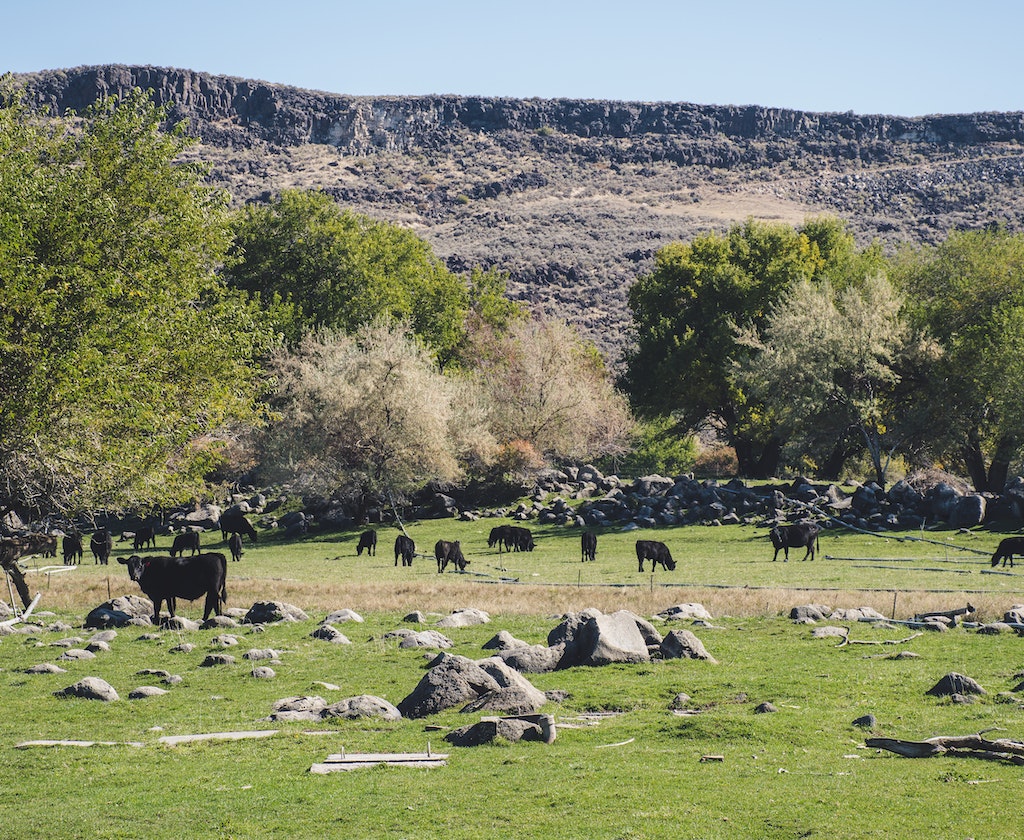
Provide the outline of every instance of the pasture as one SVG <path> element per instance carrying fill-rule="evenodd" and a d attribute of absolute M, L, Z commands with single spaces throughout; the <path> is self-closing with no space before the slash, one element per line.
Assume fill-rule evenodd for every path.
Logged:
<path fill-rule="evenodd" d="M 966 758 L 907 759 L 863 747 L 871 734 L 912 740 L 998 729 L 1001 737 L 1024 738 L 1022 641 L 1014 634 L 982 635 L 964 628 L 920 635 L 899 644 L 839 644 L 785 618 L 792 606 L 814 602 L 836 607 L 870 606 L 896 619 L 972 603 L 986 622 L 1024 600 L 1024 568 L 993 574 L 988 559 L 1003 534 L 916 533 L 930 543 L 825 531 L 816 561 L 773 562 L 766 529 L 737 526 L 599 533 L 596 563 L 580 563 L 579 530 L 535 527 L 536 551 L 505 554 L 487 548 L 488 529 L 505 520 L 433 521 L 408 525 L 419 552 L 431 554 L 436 539 L 459 539 L 469 564 L 466 574 L 438 573 L 432 556 L 416 558 L 412 567 L 394 566 L 394 528 L 380 527 L 376 557 L 355 556 L 359 531 L 317 535 L 287 544 L 264 532 L 228 570 L 228 606 L 248 608 L 256 600 L 282 600 L 305 609 L 310 621 L 226 630 L 167 631 L 145 640 L 146 628 L 126 627 L 94 661 L 59 662 L 67 674 L 25 674 L 26 667 L 58 659 L 61 639 L 93 635 L 80 627 L 87 611 L 112 596 L 140 593 L 121 564 L 26 575 L 33 592 L 42 590 L 39 624 L 64 621 L 74 629 L 0 636 L 0 785 L 0 820 L 16 837 L 233 837 L 476 838 L 495 835 L 552 838 L 1015 836 L 1016 802 L 1024 784 L 1020 767 Z M 491 614 L 490 624 L 446 630 L 455 653 L 478 660 L 489 653 L 482 646 L 501 629 L 531 644 L 543 643 L 564 611 L 629 609 L 645 617 L 684 601 L 702 603 L 714 615 L 709 627 L 671 624 L 693 630 L 718 663 L 672 660 L 526 675 L 541 690 L 567 692 L 564 701 L 546 705 L 559 727 L 556 741 L 455 748 L 443 742 L 444 732 L 477 719 L 454 710 L 419 720 L 268 723 L 274 701 L 288 696 L 320 695 L 330 702 L 361 694 L 373 694 L 396 704 L 412 691 L 427 667 L 423 650 L 404 650 L 384 634 L 403 626 L 406 613 L 421 609 L 431 622 L 455 609 L 474 606 Z M 451 756 L 436 770 L 384 767 L 316 777 L 307 770 L 333 752 L 424 752 L 428 748 Z M 968 705 L 926 695 L 927 690 L 950 671 L 973 677 L 989 692 Z M 52 693 L 86 676 L 101 676 L 122 695 L 116 702 L 57 699 Z M 638 573 L 634 544 L 639 537 L 665 541 L 678 564 L 676 570 Z M 348 607 L 366 620 L 337 626 L 353 644 L 333 645 L 310 637 L 328 611 Z M 256 740 L 161 745 L 159 736 L 269 729 L 277 734 Z M 142 669 L 161 669 L 183 678 L 163 696 L 128 701 L 132 687 L 160 684 Z M 280 651 L 272 680 L 256 679 L 242 654 L 253 647 Z M 852 626 L 851 639 L 892 643 L 915 635 L 908 627 Z M 234 665 L 199 667 L 224 631 L 238 636 Z M 108 741 L 106 745 L 16 748 L 33 738 Z M 202 600 L 178 603 L 178 614 L 201 619 Z M 219 534 L 204 535 L 203 549 L 226 551 Z M 683 716 L 669 708 L 680 691 L 691 696 Z M 865 713 L 878 718 L 873 732 L 852 725 Z M 171 651 L 184 640 L 196 646 L 190 654 Z M 761 702 L 773 703 L 775 713 L 754 713 Z M 132 553 L 126 544 L 114 544 L 114 557 Z"/>

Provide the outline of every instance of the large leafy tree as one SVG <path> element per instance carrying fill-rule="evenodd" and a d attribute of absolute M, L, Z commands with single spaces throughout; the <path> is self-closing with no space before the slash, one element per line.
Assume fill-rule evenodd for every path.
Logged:
<path fill-rule="evenodd" d="M 771 407 L 736 380 L 734 367 L 752 351 L 737 340 L 736 325 L 748 326 L 756 333 L 763 331 L 770 309 L 795 283 L 835 275 L 840 282 L 852 272 L 851 264 L 868 258 L 855 252 L 852 239 L 839 221 L 818 218 L 797 229 L 787 225 L 752 221 L 733 226 L 726 234 L 706 234 L 688 243 L 675 243 L 658 251 L 654 271 L 638 280 L 630 290 L 629 303 L 634 315 L 636 342 L 626 355 L 626 369 L 621 381 L 635 408 L 644 416 L 673 416 L 685 434 L 709 425 L 717 429 L 736 450 L 741 473 L 754 477 L 774 474 L 786 438 Z"/>
<path fill-rule="evenodd" d="M 1024 340 L 1024 236 L 995 228 L 986 230 L 955 232 L 938 246 L 905 249 L 894 261 L 894 275 L 907 291 L 916 321 L 931 330 L 942 349 L 942 356 L 929 372 L 929 386 L 921 396 L 931 413 L 936 457 L 964 466 L 977 490 L 999 492 L 1005 487 L 1010 465 L 1019 457 L 1024 440 L 1024 412 L 1021 407 L 1024 381 L 1020 358 Z"/>
<path fill-rule="evenodd" d="M 452 360 L 466 339 L 466 317 L 471 313 L 499 323 L 513 316 L 515 308 L 504 296 L 504 279 L 499 273 L 475 271 L 468 280 L 449 271 L 433 254 L 428 244 L 407 229 L 340 208 L 330 196 L 318 191 L 286 190 L 267 204 L 249 204 L 236 216 L 233 226 L 236 237 L 227 275 L 231 285 L 258 295 L 274 313 L 285 336 L 293 345 L 308 331 L 324 328 L 355 333 L 360 327 L 384 316 L 410 325 L 443 366 Z"/>
<path fill-rule="evenodd" d="M 816 283 L 804 280 L 790 289 L 771 309 L 762 333 L 749 328 L 740 332 L 739 341 L 754 352 L 737 365 L 736 383 L 770 408 L 792 443 L 798 444 L 804 457 L 843 451 L 852 436 L 868 454 L 878 483 L 884 487 L 889 463 L 896 450 L 907 451 L 918 439 L 918 399 L 907 399 L 907 390 L 915 385 L 915 374 L 934 358 L 932 344 L 914 335 L 903 311 L 903 299 L 884 275 L 874 274 L 838 290 L 827 280 Z"/>
<path fill-rule="evenodd" d="M 16 92 L 5 87 L 0 115 L 0 507 L 39 514 L 99 506 L 163 502 L 196 490 L 206 470 L 217 460 L 215 437 L 227 424 L 254 420 L 257 371 L 251 362 L 262 334 L 256 313 L 242 298 L 226 290 L 215 274 L 229 243 L 224 197 L 205 186 L 203 170 L 181 157 L 191 142 L 180 130 L 164 131 L 161 113 L 140 90 L 101 103 L 79 118 L 41 118 L 22 106 Z"/>

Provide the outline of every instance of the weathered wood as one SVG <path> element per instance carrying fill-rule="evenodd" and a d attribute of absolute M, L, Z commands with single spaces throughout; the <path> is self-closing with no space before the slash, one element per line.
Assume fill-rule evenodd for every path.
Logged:
<path fill-rule="evenodd" d="M 85 740 L 63 739 L 41 739 L 21 742 L 14 746 L 18 749 L 24 749 L 38 747 L 63 747 L 67 746 L 74 747 L 115 746 L 126 746 L 141 747 L 145 745 L 139 742 L 91 741 Z"/>
<path fill-rule="evenodd" d="M 905 757 L 918 758 L 946 755 L 957 757 L 969 757 L 1006 762 L 1018 765 L 1024 765 L 1024 742 L 1007 739 L 988 740 L 980 733 L 975 735 L 961 736 L 938 736 L 921 741 L 911 741 L 887 738 L 869 738 L 865 740 L 865 745 L 870 748 L 883 749 Z"/>
<path fill-rule="evenodd" d="M 934 617 L 940 617 L 953 619 L 976 612 L 975 607 L 968 603 L 966 607 L 947 611 L 934 611 L 915 615 L 915 619 L 920 620 L 925 620 Z"/>
<path fill-rule="evenodd" d="M 849 644 L 884 645 L 894 645 L 906 643 L 924 634 L 919 632 L 901 639 L 891 640 L 866 640 L 850 639 L 848 635 L 835 647 L 842 647 Z M 845 628 L 849 634 L 849 628 Z"/>
<path fill-rule="evenodd" d="M 323 774 L 340 771 L 347 771 L 380 765 L 410 767 L 437 767 L 447 765 L 448 753 L 344 753 L 328 755 L 325 762 L 313 764 L 308 771 L 315 774 Z"/>
<path fill-rule="evenodd" d="M 211 740 L 236 740 L 268 737 L 277 734 L 278 730 L 257 730 L 253 731 L 218 732 L 212 733 L 159 737 L 158 742 L 164 744 L 173 745 Z"/>

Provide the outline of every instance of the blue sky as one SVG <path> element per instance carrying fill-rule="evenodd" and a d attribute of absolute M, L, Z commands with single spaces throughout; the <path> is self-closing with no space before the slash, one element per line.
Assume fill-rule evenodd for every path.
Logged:
<path fill-rule="evenodd" d="M 452 94 L 552 98 L 558 97 L 764 106 L 907 116 L 984 111 L 1024 111 L 1024 50 L 1021 46 L 1024 5 L 1017 0 L 868 0 L 840 3 L 830 0 L 735 0 L 723 2 L 506 0 L 502 2 L 443 0 L 286 1 L 150 0 L 20 0 L 5 8 L 0 39 L 0 71 L 24 72 L 111 63 L 176 67 L 354 95 Z"/>

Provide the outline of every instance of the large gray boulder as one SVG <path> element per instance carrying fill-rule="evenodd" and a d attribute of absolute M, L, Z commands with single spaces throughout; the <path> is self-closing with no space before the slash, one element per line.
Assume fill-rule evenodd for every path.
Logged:
<path fill-rule="evenodd" d="M 308 620 L 308 615 L 298 607 L 279 601 L 264 601 L 254 603 L 248 611 L 242 621 L 247 624 L 263 624 L 287 621 L 303 621 Z"/>
<path fill-rule="evenodd" d="M 432 630 L 423 630 L 425 631 L 413 632 L 403 637 L 399 645 L 400 648 L 416 648 L 421 647 L 425 648 L 448 649 L 454 646 L 454 642 L 449 638 L 438 631 Z"/>
<path fill-rule="evenodd" d="M 436 626 L 446 628 L 452 628 L 474 626 L 489 623 L 491 617 L 484 611 L 473 608 L 454 610 L 451 614 L 443 618 L 437 622 Z"/>
<path fill-rule="evenodd" d="M 112 627 L 123 627 L 139 621 L 147 624 L 153 613 L 153 604 L 149 599 L 135 595 L 127 595 L 112 599 L 94 608 L 87 616 L 85 620 L 85 627 L 105 629 Z"/>
<path fill-rule="evenodd" d="M 971 528 L 981 525 L 985 520 L 987 508 L 987 501 L 985 497 L 976 493 L 972 493 L 957 499 L 949 523 L 956 528 Z"/>
<path fill-rule="evenodd" d="M 497 680 L 477 663 L 465 657 L 443 653 L 435 659 L 414 690 L 396 706 L 404 718 L 414 719 L 421 718 L 451 708 L 463 705 L 501 687 Z"/>
<path fill-rule="evenodd" d="M 935 684 L 926 694 L 938 697 L 958 695 L 962 696 L 972 694 L 983 695 L 987 692 L 972 678 L 954 672 L 946 675 Z"/>
<path fill-rule="evenodd" d="M 559 667 L 563 668 L 577 665 L 596 666 L 618 663 L 632 663 L 648 661 L 650 657 L 646 641 L 638 627 L 635 615 L 625 610 L 608 615 L 600 615 L 590 618 L 578 628 L 571 641 L 567 643 Z"/>
<path fill-rule="evenodd" d="M 498 656 L 508 665 L 521 673 L 545 673 L 556 670 L 564 655 L 564 645 L 549 646 L 537 645 L 521 646 L 499 651 Z"/>

